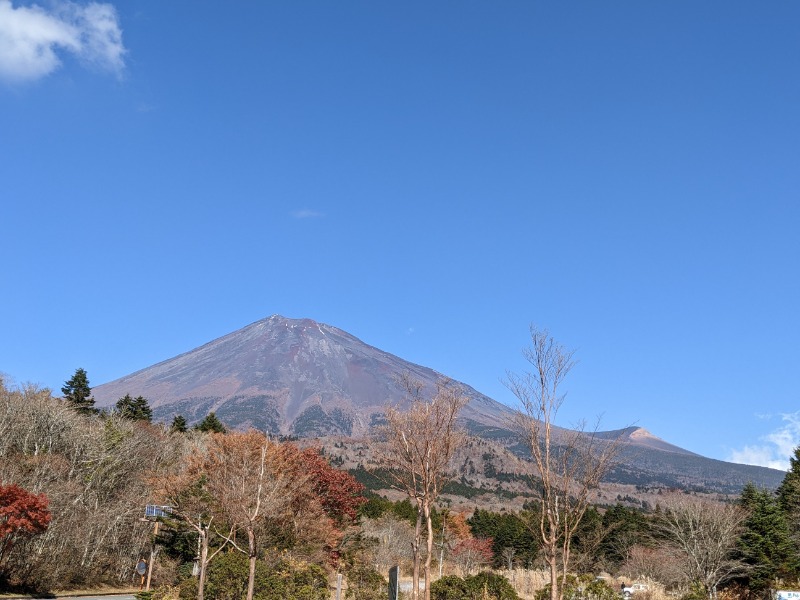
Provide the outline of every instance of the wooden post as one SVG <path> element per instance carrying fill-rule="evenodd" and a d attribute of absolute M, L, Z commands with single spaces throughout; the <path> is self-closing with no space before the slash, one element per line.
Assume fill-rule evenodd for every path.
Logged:
<path fill-rule="evenodd" d="M 155 546 L 156 542 L 155 539 L 158 533 L 159 523 L 157 520 L 154 523 L 153 539 L 151 547 L 150 558 L 148 565 L 146 585 L 145 592 L 150 590 L 151 579 L 153 564 L 155 557 Z"/>

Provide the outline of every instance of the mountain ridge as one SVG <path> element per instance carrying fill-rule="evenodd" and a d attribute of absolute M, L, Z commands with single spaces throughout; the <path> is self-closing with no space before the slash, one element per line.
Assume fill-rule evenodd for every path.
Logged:
<path fill-rule="evenodd" d="M 429 393 L 446 377 L 433 369 L 407 361 L 371 345 L 338 328 L 309 319 L 289 319 L 275 314 L 185 352 L 93 389 L 98 407 L 109 406 L 126 394 L 146 396 L 157 420 L 167 421 L 180 413 L 192 424 L 212 411 L 229 426 L 239 429 L 254 427 L 271 434 L 304 437 L 365 437 L 383 418 L 387 404 L 403 406 L 407 400 L 396 380 L 405 373 L 421 381 Z M 671 444 L 639 426 L 622 429 L 595 433 L 598 438 L 611 439 L 621 436 L 625 443 L 625 463 L 617 468 L 615 477 L 644 486 L 660 482 L 729 492 L 750 480 L 759 485 L 774 488 L 782 481 L 782 471 L 712 460 Z M 463 383 L 452 381 L 470 401 L 460 415 L 469 433 L 495 441 L 524 457 L 525 445 L 512 426 L 515 411 Z"/>

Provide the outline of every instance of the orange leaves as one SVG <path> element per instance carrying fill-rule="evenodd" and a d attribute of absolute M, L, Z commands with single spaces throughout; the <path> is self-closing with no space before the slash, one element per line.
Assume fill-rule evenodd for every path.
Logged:
<path fill-rule="evenodd" d="M 367 500 L 361 495 L 365 487 L 356 481 L 354 477 L 347 473 L 334 468 L 328 462 L 315 448 L 308 448 L 299 453 L 298 457 L 301 467 L 312 475 L 311 480 L 312 489 L 327 514 L 338 523 L 342 523 L 355 520 L 358 508 Z"/>
<path fill-rule="evenodd" d="M 0 537 L 4 537 L 10 534 L 19 533 L 34 534 L 44 532 L 52 519 L 48 508 L 48 498 L 43 494 L 36 495 L 15 484 L 11 484 L 6 486 L 0 485 Z"/>
<path fill-rule="evenodd" d="M 447 526 L 453 537 L 459 540 L 463 540 L 471 538 L 472 536 L 469 524 L 467 522 L 467 518 L 465 513 L 461 512 L 452 513 L 448 512 L 445 517 L 447 520 Z"/>
<path fill-rule="evenodd" d="M 218 504 L 218 509 L 232 521 L 242 524 L 252 523 L 267 516 L 281 517 L 291 502 L 291 491 L 297 484 L 296 470 L 292 468 L 291 459 L 284 446 L 270 440 L 261 432 L 252 431 L 245 433 L 215 434 L 209 436 L 206 453 L 202 459 L 202 468 L 206 478 L 206 488 Z"/>
<path fill-rule="evenodd" d="M 8 550 L 19 536 L 29 536 L 44 532 L 47 528 L 51 520 L 47 497 L 43 494 L 36 495 L 15 484 L 11 484 L 6 486 L 0 485 L 0 563 Z"/>
<path fill-rule="evenodd" d="M 352 476 L 333 467 L 314 449 L 301 450 L 291 444 L 276 442 L 256 430 L 245 433 L 211 434 L 199 438 L 197 445 L 188 452 L 180 472 L 169 478 L 162 487 L 180 512 L 187 516 L 205 514 L 205 518 L 247 536 L 248 544 L 242 544 L 238 533 L 228 540 L 254 556 L 260 547 L 268 546 L 296 550 L 301 547 L 305 554 L 332 553 L 342 538 L 342 530 L 355 520 L 357 509 L 365 500 L 361 495 L 363 488 Z"/>

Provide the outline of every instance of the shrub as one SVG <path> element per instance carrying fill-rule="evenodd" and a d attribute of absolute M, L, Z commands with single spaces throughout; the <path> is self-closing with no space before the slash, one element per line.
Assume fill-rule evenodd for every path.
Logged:
<path fill-rule="evenodd" d="M 256 581 L 257 591 L 255 595 L 256 600 L 329 600 L 330 594 L 326 572 L 322 567 L 313 564 L 282 562 L 273 569 L 269 571 L 261 586 L 257 566 Z M 266 572 L 267 566 L 263 563 L 259 563 Z"/>
<path fill-rule="evenodd" d="M 272 567 L 262 561 L 257 561 L 254 582 L 254 600 L 327 600 L 330 596 L 326 572 L 320 567 L 312 564 L 282 562 Z M 247 556 L 237 552 L 219 554 L 209 566 L 204 593 L 206 598 L 217 600 L 241 600 L 246 594 L 249 568 Z M 193 577 L 183 581 L 179 587 L 179 600 L 194 600 L 197 596 L 197 580 Z"/>
<path fill-rule="evenodd" d="M 476 575 L 462 578 L 455 576 L 445 576 L 434 582 L 431 586 L 431 600 L 482 600 L 486 598 L 493 600 L 520 600 L 510 583 L 505 577 L 488 571 L 484 571 Z"/>
<path fill-rule="evenodd" d="M 347 589 L 345 595 L 345 600 L 382 600 L 386 597 L 388 582 L 378 571 L 373 568 L 362 565 L 356 565 L 347 570 L 346 574 L 347 578 Z"/>
<path fill-rule="evenodd" d="M 696 581 L 691 583 L 687 592 L 681 596 L 681 600 L 706 600 L 709 596 L 708 591 L 702 583 Z"/>
<path fill-rule="evenodd" d="M 574 575 L 567 575 L 566 584 L 563 590 L 563 597 L 568 600 L 579 597 L 580 595 L 578 580 Z M 535 596 L 535 600 L 548 600 L 550 597 L 552 585 L 549 583 L 538 591 Z"/>
<path fill-rule="evenodd" d="M 244 554 L 237 552 L 219 553 L 209 566 L 204 591 L 205 597 L 217 600 L 240 600 L 246 596 L 249 571 L 248 559 Z M 256 570 L 255 591 L 259 589 L 259 584 L 264 574 L 264 565 L 256 563 Z"/>
<path fill-rule="evenodd" d="M 583 576 L 580 578 L 583 583 L 584 597 L 590 600 L 616 600 L 618 596 L 617 592 L 605 581 L 601 579 L 591 578 L 591 576 Z"/>
<path fill-rule="evenodd" d="M 449 576 L 444 576 L 431 584 L 431 600 L 461 600 L 469 597 L 469 591 L 466 582 L 458 576 L 451 575 Z"/>
<path fill-rule="evenodd" d="M 485 589 L 489 597 L 496 600 L 520 600 L 515 590 L 506 577 L 489 571 L 484 571 L 466 579 L 471 588 L 477 589 L 481 595 Z"/>
<path fill-rule="evenodd" d="M 578 578 L 573 575 L 568 575 L 566 585 L 564 591 L 564 598 L 567 600 L 582 598 L 588 600 L 618 600 L 619 596 L 615 590 L 604 581 L 593 577 L 592 575 L 582 575 Z M 548 600 L 550 596 L 551 585 L 548 583 L 545 587 L 538 591 L 535 596 L 536 600 Z"/>

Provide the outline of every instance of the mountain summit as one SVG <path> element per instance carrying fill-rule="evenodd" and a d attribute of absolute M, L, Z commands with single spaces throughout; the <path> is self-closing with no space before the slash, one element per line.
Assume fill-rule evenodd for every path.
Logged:
<path fill-rule="evenodd" d="M 228 427 L 239 429 L 253 427 L 271 434 L 310 437 L 338 436 L 361 437 L 384 418 L 387 404 L 403 405 L 406 396 L 396 380 L 405 373 L 422 382 L 430 392 L 445 377 L 433 370 L 407 361 L 369 345 L 342 330 L 308 319 L 290 319 L 274 315 L 178 356 L 93 389 L 98 407 L 110 406 L 127 394 L 147 397 L 157 420 L 168 422 L 179 413 L 191 423 L 199 421 L 213 410 Z M 729 493 L 736 493 L 748 482 L 774 489 L 782 480 L 784 472 L 708 459 L 670 444 L 638 426 L 620 430 L 595 433 L 602 438 L 624 440 L 620 459 L 608 476 L 610 480 L 639 487 L 652 485 Z M 524 457 L 527 452 L 526 446 L 510 425 L 515 411 L 462 383 L 453 382 L 470 401 L 460 415 L 468 432 L 494 442 Z"/>
<path fill-rule="evenodd" d="M 190 422 L 199 420 L 212 410 L 229 426 L 236 428 L 254 427 L 273 434 L 313 437 L 334 434 L 351 436 L 364 434 L 383 414 L 388 403 L 395 404 L 404 402 L 404 393 L 397 383 L 397 376 L 407 373 L 432 390 L 444 376 L 431 369 L 408 362 L 376 348 L 337 328 L 308 319 L 290 319 L 274 315 L 181 355 L 93 389 L 98 406 L 109 406 L 127 393 L 147 397 L 157 419 L 165 420 L 182 413 Z M 458 384 L 470 401 L 462 414 L 465 419 L 490 427 L 507 427 L 511 409 L 463 384 Z"/>

